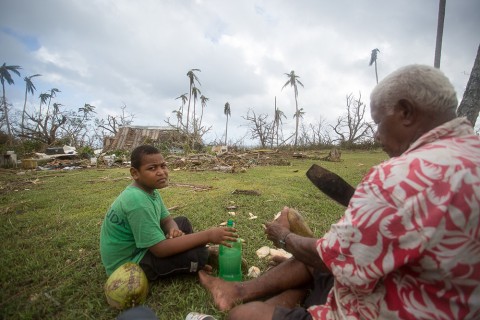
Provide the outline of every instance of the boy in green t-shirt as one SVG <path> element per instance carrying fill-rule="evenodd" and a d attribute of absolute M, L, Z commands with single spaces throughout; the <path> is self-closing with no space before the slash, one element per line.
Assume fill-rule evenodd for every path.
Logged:
<path fill-rule="evenodd" d="M 168 171 L 166 163 L 159 150 L 152 146 L 144 145 L 134 149 L 131 155 L 131 165 L 130 172 L 134 182 L 130 185 L 118 196 L 109 209 L 102 224 L 100 238 L 100 246 L 101 258 L 106 270 L 107 275 L 111 275 L 115 269 L 127 262 L 139 263 L 150 281 L 154 281 L 160 278 L 177 274 L 194 273 L 204 268 L 207 263 L 208 255 L 208 250 L 205 245 L 209 243 L 228 245 L 227 241 L 236 240 L 235 228 L 215 227 L 194 234 L 189 220 L 185 217 L 172 218 L 164 204 L 158 190 L 168 185 Z"/>

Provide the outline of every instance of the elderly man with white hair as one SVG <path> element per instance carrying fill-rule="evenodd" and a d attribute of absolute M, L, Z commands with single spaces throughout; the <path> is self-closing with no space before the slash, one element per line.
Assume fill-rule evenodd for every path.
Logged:
<path fill-rule="evenodd" d="M 290 232 L 285 207 L 279 219 L 267 224 L 266 234 L 277 245 L 281 244 L 294 255 L 258 278 L 244 282 L 226 282 L 201 271 L 200 278 L 202 285 L 211 293 L 218 308 L 229 313 L 230 319 L 480 319 L 480 140 L 467 120 L 456 116 L 457 100 L 453 86 L 440 70 L 427 66 L 410 65 L 393 72 L 378 84 L 371 94 L 371 116 L 377 126 L 375 138 L 391 158 L 372 168 L 357 187 L 343 217 L 320 239 L 305 238 Z"/>

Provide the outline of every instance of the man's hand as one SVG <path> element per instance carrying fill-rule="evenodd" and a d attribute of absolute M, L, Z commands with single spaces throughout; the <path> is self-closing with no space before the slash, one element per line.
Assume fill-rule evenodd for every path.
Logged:
<path fill-rule="evenodd" d="M 265 223 L 265 233 L 267 234 L 267 238 L 273 242 L 275 246 L 280 248 L 283 247 L 279 242 L 281 240 L 285 240 L 285 238 L 290 232 L 290 225 L 288 219 L 288 215 L 289 207 L 285 206 L 280 213 L 280 216 L 275 219 L 274 221 Z"/>

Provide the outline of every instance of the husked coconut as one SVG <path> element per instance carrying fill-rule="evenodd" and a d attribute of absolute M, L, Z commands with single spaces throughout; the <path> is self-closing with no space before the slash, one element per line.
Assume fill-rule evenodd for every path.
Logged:
<path fill-rule="evenodd" d="M 113 307 L 120 310 L 133 307 L 144 303 L 148 293 L 148 281 L 146 275 L 139 265 L 132 262 L 127 262 L 115 270 L 110 276 L 104 285 L 104 289 L 108 304 Z"/>
<path fill-rule="evenodd" d="M 256 251 L 256 253 L 259 258 L 263 258 L 269 255 L 270 253 L 270 248 L 268 246 L 264 246 L 262 247 Z"/>
<path fill-rule="evenodd" d="M 248 277 L 255 278 L 257 278 L 261 273 L 260 269 L 258 267 L 254 266 L 253 266 L 249 268 L 248 273 Z"/>

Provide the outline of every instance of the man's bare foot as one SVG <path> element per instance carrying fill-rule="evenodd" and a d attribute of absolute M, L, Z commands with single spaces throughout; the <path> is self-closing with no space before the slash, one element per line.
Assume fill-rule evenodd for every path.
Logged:
<path fill-rule="evenodd" d="M 221 311 L 227 311 L 234 307 L 239 302 L 238 294 L 239 290 L 235 282 L 228 282 L 216 277 L 212 276 L 208 274 L 204 271 L 199 271 L 198 273 L 201 285 L 210 292 L 213 298 L 215 304 L 217 308 Z"/>

